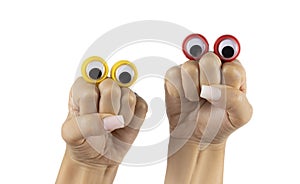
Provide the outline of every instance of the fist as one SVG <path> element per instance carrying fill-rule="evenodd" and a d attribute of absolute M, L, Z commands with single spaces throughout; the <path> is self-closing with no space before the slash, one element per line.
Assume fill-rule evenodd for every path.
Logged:
<path fill-rule="evenodd" d="M 146 102 L 127 87 L 120 87 L 116 81 L 109 78 L 104 79 L 98 84 L 89 83 L 81 77 L 76 80 L 71 89 L 69 99 L 69 113 L 67 118 L 62 127 L 62 136 L 67 144 L 67 148 L 72 158 L 82 163 L 93 165 L 102 165 L 119 164 L 129 149 L 135 139 L 144 120 L 147 110 L 147 106 Z"/>
<path fill-rule="evenodd" d="M 200 144 L 200 148 L 213 144 L 217 144 L 224 143 L 229 135 L 237 129 L 245 124 L 250 120 L 252 113 L 252 108 L 246 97 L 246 78 L 245 71 L 241 64 L 238 60 L 222 63 L 219 57 L 214 52 L 206 52 L 198 61 L 190 60 L 181 65 L 173 67 L 167 71 L 165 78 L 165 89 L 167 112 L 170 124 L 171 139 L 191 141 Z"/>

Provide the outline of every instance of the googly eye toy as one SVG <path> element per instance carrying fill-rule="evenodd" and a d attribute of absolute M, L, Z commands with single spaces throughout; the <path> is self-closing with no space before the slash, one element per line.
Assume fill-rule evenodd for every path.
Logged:
<path fill-rule="evenodd" d="M 125 60 L 121 60 L 114 64 L 111 70 L 111 76 L 120 86 L 127 87 L 131 86 L 136 80 L 138 75 L 137 70 L 134 64 L 129 61 Z"/>
<path fill-rule="evenodd" d="M 182 47 L 182 49 L 185 55 L 188 59 L 195 60 L 199 60 L 209 49 L 209 45 L 205 37 L 199 34 L 190 34 L 192 35 L 187 36 L 183 42 Z"/>
<path fill-rule="evenodd" d="M 98 84 L 99 83 L 108 77 L 109 68 L 105 60 L 100 57 L 96 56 L 94 56 L 87 58 L 83 63 L 81 68 L 81 72 L 82 76 L 87 82 L 92 83 Z M 122 60 L 117 62 L 113 65 L 113 66 L 110 73 L 111 78 L 117 82 L 119 86 L 124 87 L 128 87 L 132 85 L 137 79 L 138 73 L 135 65 L 131 62 L 127 60 Z"/>
<path fill-rule="evenodd" d="M 230 62 L 236 59 L 238 56 L 240 52 L 240 44 L 239 42 L 234 36 L 230 35 L 223 35 L 216 40 L 214 46 L 214 53 L 220 58 L 222 62 Z M 191 34 L 186 37 L 183 42 L 182 46 L 182 50 L 186 57 L 191 60 L 200 60 L 203 55 L 209 51 L 209 45 L 207 40 L 203 35 L 199 34 Z"/>
<path fill-rule="evenodd" d="M 239 42 L 234 36 L 230 35 L 223 35 L 217 39 L 214 45 L 214 53 L 219 56 L 220 59 L 225 62 L 229 62 L 235 60 L 238 56 L 240 52 L 240 44 Z"/>
<path fill-rule="evenodd" d="M 102 57 L 93 56 L 91 57 L 90 57 L 83 62 L 81 69 L 82 76 L 87 82 L 94 83 L 99 83 L 107 77 L 108 71 L 108 66 L 104 59 L 100 58 Z"/>

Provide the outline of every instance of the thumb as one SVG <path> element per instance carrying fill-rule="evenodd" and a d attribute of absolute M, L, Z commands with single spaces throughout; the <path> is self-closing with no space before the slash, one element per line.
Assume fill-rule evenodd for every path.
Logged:
<path fill-rule="evenodd" d="M 205 99 L 211 103 L 214 106 L 225 109 L 228 115 L 228 117 L 234 127 L 237 128 L 241 127 L 249 121 L 252 115 L 253 111 L 252 107 L 247 98 L 245 93 L 244 93 L 239 90 L 229 86 L 225 85 L 211 85 L 209 86 L 203 85 L 202 84 L 200 97 Z"/>

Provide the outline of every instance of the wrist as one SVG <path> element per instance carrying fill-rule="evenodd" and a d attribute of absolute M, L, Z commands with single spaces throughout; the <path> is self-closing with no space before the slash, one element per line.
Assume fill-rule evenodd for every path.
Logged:
<path fill-rule="evenodd" d="M 225 149 L 226 145 L 226 140 L 220 143 L 199 143 L 199 141 L 193 140 L 191 139 L 177 138 L 170 136 L 169 143 L 169 155 L 167 156 L 170 156 L 174 154 L 185 146 L 193 147 L 195 149 L 199 148 L 198 149 L 199 152 L 208 151 L 221 151 Z"/>
<path fill-rule="evenodd" d="M 224 159 L 226 141 L 219 144 L 211 144 L 207 145 L 204 149 L 200 149 L 200 143 L 192 140 L 185 141 L 182 139 L 170 138 L 169 151 L 169 156 L 168 160 L 167 171 L 165 181 L 166 184 L 189 183 L 197 183 L 218 184 L 222 183 L 223 175 Z"/>
<path fill-rule="evenodd" d="M 109 184 L 113 183 L 118 167 L 118 165 L 99 165 L 95 166 L 86 164 L 75 160 L 71 157 L 67 149 L 64 157 L 56 182 L 56 184 L 103 184 Z"/>

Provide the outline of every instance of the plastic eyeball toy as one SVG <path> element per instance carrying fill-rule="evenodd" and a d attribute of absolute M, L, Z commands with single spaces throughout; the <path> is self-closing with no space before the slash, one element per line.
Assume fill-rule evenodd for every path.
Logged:
<path fill-rule="evenodd" d="M 183 40 L 182 49 L 185 55 L 188 59 L 195 60 L 199 60 L 209 49 L 209 45 L 205 37 L 200 34 L 192 34 L 185 38 L 184 42 Z"/>
<path fill-rule="evenodd" d="M 230 35 L 223 35 L 217 39 L 214 45 L 214 50 L 215 54 L 219 56 L 219 58 L 223 61 L 228 62 L 232 61 L 236 59 L 240 52 L 240 44 L 239 42 L 234 36 Z"/>
<path fill-rule="evenodd" d="M 127 87 L 131 86 L 136 80 L 138 75 L 137 70 L 134 64 L 126 60 L 121 60 L 114 64 L 111 70 L 111 76 L 120 86 Z"/>
<path fill-rule="evenodd" d="M 107 77 L 108 71 L 108 66 L 104 59 L 100 58 L 102 57 L 92 56 L 84 61 L 84 62 L 81 69 L 82 76 L 87 82 L 94 83 L 99 83 Z"/>
<path fill-rule="evenodd" d="M 236 59 L 238 56 L 240 52 L 240 44 L 239 42 L 234 36 L 230 35 L 223 35 L 217 39 L 214 45 L 214 52 L 222 61 L 223 62 L 230 62 Z M 182 50 L 186 57 L 191 60 L 200 60 L 203 55 L 209 51 L 209 45 L 207 40 L 203 35 L 199 34 L 191 34 L 184 39 L 182 46 Z"/>
<path fill-rule="evenodd" d="M 97 84 L 107 78 L 109 69 L 107 64 L 105 60 L 100 57 L 96 56 L 94 56 L 87 58 L 83 63 L 81 69 L 81 73 L 83 78 L 88 82 Z M 117 82 L 119 86 L 124 87 L 128 87 L 132 85 L 137 79 L 138 74 L 137 70 L 135 66 L 132 62 L 125 60 L 121 60 L 114 64 L 111 70 L 111 78 Z"/>

